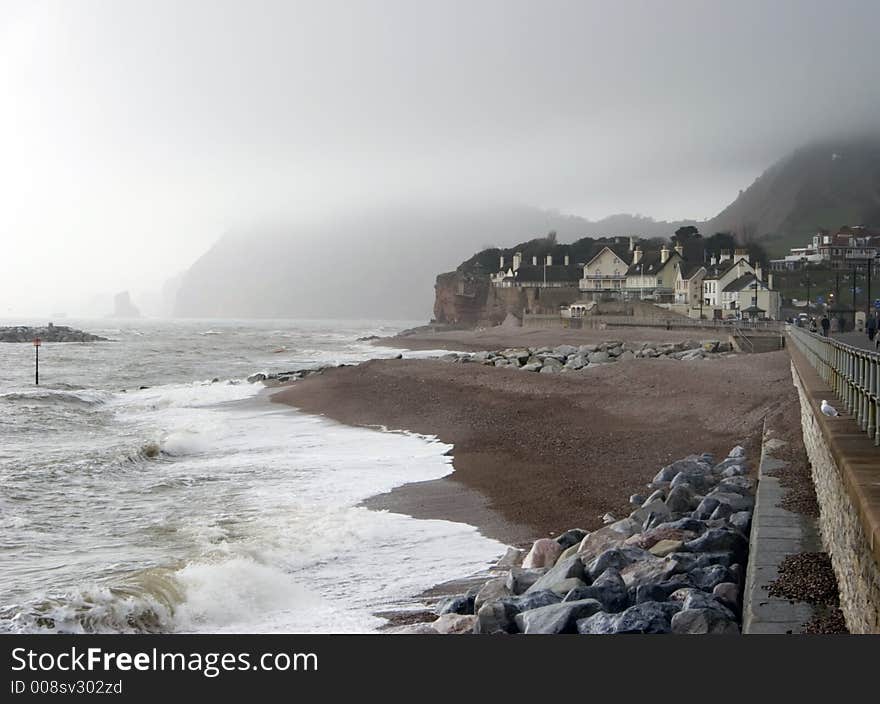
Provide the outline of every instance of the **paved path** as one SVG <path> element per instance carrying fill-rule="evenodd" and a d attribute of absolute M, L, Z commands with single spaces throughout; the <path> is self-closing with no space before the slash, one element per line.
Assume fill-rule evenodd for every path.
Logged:
<path fill-rule="evenodd" d="M 832 337 L 839 340 L 844 343 L 856 347 L 873 351 L 875 350 L 875 346 L 873 342 L 869 341 L 867 334 L 862 332 L 845 332 L 841 334 L 833 334 Z"/>

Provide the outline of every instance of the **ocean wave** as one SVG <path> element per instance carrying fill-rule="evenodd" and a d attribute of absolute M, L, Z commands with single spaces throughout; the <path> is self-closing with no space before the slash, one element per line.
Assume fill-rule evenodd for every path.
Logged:
<path fill-rule="evenodd" d="M 139 572 L 115 586 L 97 585 L 81 588 L 64 594 L 46 595 L 25 605 L 11 605 L 0 611 L 0 622 L 4 623 L 6 630 L 19 633 L 62 633 L 66 634 L 105 633 L 163 633 L 174 629 L 175 613 L 184 598 L 184 591 L 173 570 L 158 568 Z"/>
<path fill-rule="evenodd" d="M 113 397 L 111 393 L 93 389 L 70 390 L 48 389 L 32 389 L 34 390 L 8 392 L 0 394 L 0 401 L 13 403 L 18 402 L 29 403 L 74 404 L 93 406 L 104 404 Z"/>
<path fill-rule="evenodd" d="M 18 633 L 97 634 L 118 633 L 159 633 L 208 631 L 215 632 L 261 621 L 268 614 L 294 610 L 320 615 L 324 610 L 319 597 L 294 582 L 289 574 L 280 568 L 263 564 L 247 557 L 235 556 L 214 561 L 196 562 L 174 568 L 152 568 L 136 572 L 116 584 L 85 586 L 62 594 L 44 595 L 24 605 L 10 605 L 0 610 L 0 630 Z"/>

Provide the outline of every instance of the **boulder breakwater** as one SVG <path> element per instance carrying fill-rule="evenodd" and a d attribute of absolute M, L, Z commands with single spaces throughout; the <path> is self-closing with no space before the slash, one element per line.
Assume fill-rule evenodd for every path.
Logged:
<path fill-rule="evenodd" d="M 31 343 L 35 338 L 39 338 L 44 342 L 83 342 L 108 341 L 106 338 L 66 326 L 56 326 L 50 323 L 49 325 L 36 327 L 24 326 L 0 327 L 0 342 L 23 343 Z"/>
<path fill-rule="evenodd" d="M 528 551 L 511 548 L 490 572 L 490 578 L 462 594 L 447 597 L 436 604 L 436 621 L 396 629 L 404 632 L 498 634 L 623 634 L 627 633 L 734 634 L 741 632 L 741 593 L 745 575 L 755 487 L 742 446 L 737 446 L 719 463 L 710 453 L 688 456 L 663 467 L 648 485 L 646 495 L 632 495 L 630 515 L 620 520 L 606 513 L 603 527 L 591 533 L 575 527 L 553 538 L 537 539 Z"/>
<path fill-rule="evenodd" d="M 606 364 L 645 358 L 664 358 L 683 361 L 710 359 L 733 354 L 731 344 L 717 340 L 688 341 L 672 343 L 628 342 L 610 340 L 596 344 L 575 345 L 561 345 L 554 347 L 527 347 L 469 353 L 451 352 L 440 357 L 442 361 L 457 363 L 479 363 L 490 366 L 519 369 L 526 372 L 555 373 L 575 372 Z"/>

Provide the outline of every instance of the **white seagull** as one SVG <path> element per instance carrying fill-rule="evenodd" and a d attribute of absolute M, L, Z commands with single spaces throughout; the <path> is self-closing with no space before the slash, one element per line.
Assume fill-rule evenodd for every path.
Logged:
<path fill-rule="evenodd" d="M 821 411 L 824 415 L 829 416 L 835 417 L 840 415 L 836 409 L 832 406 L 825 400 L 822 400 L 821 405 Z"/>

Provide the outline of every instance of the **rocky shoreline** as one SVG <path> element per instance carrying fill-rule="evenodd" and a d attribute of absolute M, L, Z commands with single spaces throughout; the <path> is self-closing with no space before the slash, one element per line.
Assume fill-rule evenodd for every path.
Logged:
<path fill-rule="evenodd" d="M 51 324 L 39 327 L 23 326 L 0 327 L 0 342 L 17 343 L 30 343 L 37 337 L 43 342 L 85 342 L 108 341 L 109 339 L 66 326 L 57 326 Z"/>
<path fill-rule="evenodd" d="M 464 593 L 445 598 L 436 605 L 436 620 L 391 629 L 396 633 L 477 634 L 623 634 L 628 633 L 737 634 L 741 627 L 741 594 L 748 554 L 748 538 L 754 504 L 754 480 L 749 477 L 744 448 L 737 446 L 720 463 L 710 454 L 693 455 L 664 466 L 648 485 L 650 496 L 633 495 L 629 501 L 636 507 L 626 519 L 605 515 L 606 526 L 592 532 L 571 528 L 555 538 L 536 539 L 528 552 L 511 548 L 492 570 L 494 576 Z"/>
<path fill-rule="evenodd" d="M 730 343 L 712 340 L 657 343 L 649 342 L 637 343 L 611 340 L 596 344 L 547 346 L 461 353 L 451 352 L 440 357 L 441 361 L 462 363 L 475 362 L 490 366 L 518 368 L 523 371 L 545 373 L 561 373 L 579 371 L 615 362 L 646 358 L 663 358 L 684 361 L 693 361 L 734 354 Z"/>

